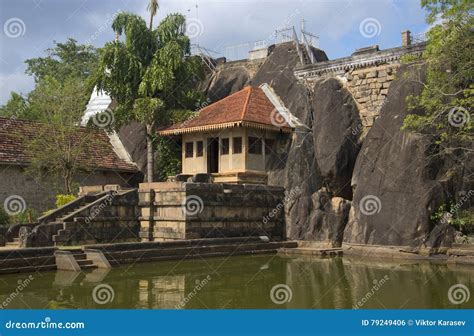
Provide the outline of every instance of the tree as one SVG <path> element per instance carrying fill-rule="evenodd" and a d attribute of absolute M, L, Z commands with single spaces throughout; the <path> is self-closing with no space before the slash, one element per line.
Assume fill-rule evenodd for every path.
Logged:
<path fill-rule="evenodd" d="M 130 13 L 121 13 L 115 19 L 112 25 L 117 37 L 115 41 L 107 43 L 101 52 L 99 64 L 95 77 L 97 87 L 111 95 L 117 103 L 114 113 L 116 123 L 115 128 L 134 120 L 146 124 L 147 148 L 147 181 L 152 183 L 154 174 L 153 146 L 154 132 L 156 126 L 165 124 L 169 114 L 175 109 L 185 109 L 191 107 L 200 96 L 194 89 L 195 78 L 202 76 L 201 62 L 194 57 L 188 57 L 190 50 L 189 38 L 185 34 L 185 17 L 179 14 L 168 15 L 159 25 L 156 29 L 152 29 L 153 17 L 158 7 L 153 5 L 153 0 L 150 5 L 150 17 L 149 28 L 141 17 Z M 120 41 L 121 34 L 125 35 L 124 41 Z"/>
<path fill-rule="evenodd" d="M 13 117 L 21 119 L 36 120 L 41 120 L 42 116 L 36 113 L 44 108 L 42 106 L 36 108 L 30 97 L 35 95 L 35 91 L 45 91 L 40 87 L 50 82 L 45 77 L 56 79 L 60 84 L 72 78 L 78 79 L 76 82 L 83 91 L 77 93 L 82 97 L 86 95 L 89 96 L 92 91 L 93 86 L 88 81 L 89 76 L 93 72 L 97 65 L 98 59 L 98 52 L 94 47 L 85 45 L 79 45 L 74 39 L 70 38 L 64 43 L 53 42 L 55 46 L 46 50 L 47 56 L 29 59 L 25 61 L 27 65 L 26 73 L 33 76 L 36 84 L 34 90 L 24 97 L 17 93 L 12 92 L 9 101 L 4 106 L 0 107 L 0 115 L 8 117 Z"/>
<path fill-rule="evenodd" d="M 48 76 L 56 79 L 60 81 L 73 77 L 80 79 L 85 81 L 93 72 L 96 67 L 98 59 L 98 52 L 93 46 L 77 44 L 76 39 L 70 38 L 64 43 L 53 41 L 54 47 L 46 50 L 47 56 L 29 59 L 25 61 L 27 65 L 26 73 L 33 76 L 36 83 Z"/>
<path fill-rule="evenodd" d="M 469 0 L 422 0 L 420 5 L 428 11 L 427 22 L 432 26 L 426 35 L 428 39 L 426 49 L 423 54 L 423 65 L 426 69 L 426 78 L 423 84 L 422 93 L 416 97 L 408 97 L 412 108 L 418 107 L 425 111 L 424 115 L 412 114 L 405 119 L 403 128 L 430 135 L 434 138 L 438 149 L 436 155 L 444 158 L 448 156 L 458 163 L 467 162 L 474 152 L 473 143 L 473 118 L 470 114 L 474 103 L 473 92 L 474 64 L 472 56 L 474 44 L 474 36 L 472 32 L 474 21 L 473 15 L 474 3 Z M 456 167 L 462 170 L 461 175 L 465 173 L 464 165 L 459 163 Z"/>
<path fill-rule="evenodd" d="M 56 176 L 63 180 L 63 188 L 66 193 L 73 194 L 73 179 L 79 171 L 90 169 L 89 150 L 94 141 L 95 130 L 76 127 L 83 113 L 87 97 L 84 93 L 84 83 L 76 77 L 70 77 L 61 82 L 52 77 L 46 76 L 39 80 L 37 88 L 31 93 L 30 98 L 32 108 L 39 117 L 38 131 L 34 138 L 24 138 L 24 134 L 17 134 L 26 145 L 25 153 L 32 158 L 26 172 L 37 178 Z"/>

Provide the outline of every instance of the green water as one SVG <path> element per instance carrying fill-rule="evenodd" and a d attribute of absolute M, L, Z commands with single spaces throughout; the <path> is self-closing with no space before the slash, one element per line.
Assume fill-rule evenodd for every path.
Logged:
<path fill-rule="evenodd" d="M 365 260 L 349 258 L 324 259 L 310 258 L 286 258 L 273 255 L 267 255 L 149 263 L 139 264 L 107 270 L 97 270 L 85 273 L 67 272 L 63 271 L 34 273 L 31 280 L 13 299 L 11 295 L 30 274 L 0 275 L 0 302 L 9 301 L 5 308 L 131 308 L 146 309 L 183 307 L 188 308 L 281 308 L 285 309 L 302 308 L 352 308 L 359 302 L 359 308 L 474 308 L 474 267 L 465 267 L 442 264 Z M 458 284 L 466 285 L 471 294 L 470 300 L 461 304 L 453 304 L 448 297 L 450 287 Z M 109 295 L 102 288 L 106 285 L 114 292 Z M 277 285 L 288 285 L 279 291 Z M 274 291 L 273 302 L 271 297 L 272 287 Z M 101 300 L 107 303 L 98 304 Z"/>

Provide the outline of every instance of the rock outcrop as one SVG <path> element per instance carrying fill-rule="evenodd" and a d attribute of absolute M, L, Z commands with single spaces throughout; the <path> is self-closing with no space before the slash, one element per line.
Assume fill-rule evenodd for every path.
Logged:
<path fill-rule="evenodd" d="M 342 84 L 339 80 L 332 78 L 316 83 L 312 101 L 314 114 L 313 123 L 313 133 L 315 153 L 315 157 L 326 188 L 335 196 L 351 200 L 352 196 L 351 181 L 352 173 L 360 147 L 359 144 L 359 134 L 361 130 L 361 122 L 356 104 L 348 90 L 344 88 Z"/>
<path fill-rule="evenodd" d="M 420 94 L 422 87 L 420 81 L 424 74 L 414 66 L 408 68 L 404 66 L 390 88 L 385 104 L 382 108 L 380 115 L 368 133 L 358 157 L 352 180 L 352 186 L 355 191 L 349 221 L 344 234 L 344 242 L 349 243 L 377 245 L 416 246 L 435 247 L 449 245 L 453 238 L 453 229 L 445 225 L 434 226 L 430 220 L 430 216 L 445 201 L 442 185 L 436 178 L 439 166 L 428 157 L 432 146 L 432 139 L 406 131 L 401 129 L 404 119 L 409 113 L 406 100 L 407 96 Z M 422 111 L 415 111 L 412 113 L 422 113 Z"/>

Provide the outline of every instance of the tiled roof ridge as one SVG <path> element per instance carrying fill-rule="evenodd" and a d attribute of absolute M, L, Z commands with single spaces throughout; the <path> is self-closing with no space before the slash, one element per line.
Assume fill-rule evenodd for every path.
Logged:
<path fill-rule="evenodd" d="M 252 86 L 248 85 L 250 86 L 243 87 L 245 88 L 242 90 L 246 90 L 248 91 L 247 95 L 242 111 L 241 118 L 239 119 L 243 120 L 248 110 L 248 107 L 249 103 L 252 93 Z"/>

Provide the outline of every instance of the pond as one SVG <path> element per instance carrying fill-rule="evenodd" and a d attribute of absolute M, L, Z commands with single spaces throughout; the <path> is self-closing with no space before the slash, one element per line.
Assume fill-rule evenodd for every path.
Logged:
<path fill-rule="evenodd" d="M 474 267 L 439 264 L 426 262 L 365 260 L 349 257 L 325 259 L 303 257 L 291 258 L 274 255 L 260 255 L 202 259 L 136 264 L 107 270 L 98 269 L 84 273 L 63 271 L 8 275 L 0 275 L 0 300 L 6 308 L 32 308 L 41 309 L 70 308 L 179 309 L 235 308 L 315 309 L 352 308 L 394 308 L 474 308 L 474 299 L 466 300 L 470 291 L 474 294 Z"/>

